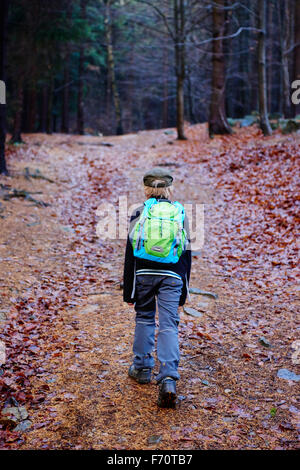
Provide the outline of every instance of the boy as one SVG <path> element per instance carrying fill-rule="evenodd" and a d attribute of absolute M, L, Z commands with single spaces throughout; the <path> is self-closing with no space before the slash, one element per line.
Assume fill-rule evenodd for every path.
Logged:
<path fill-rule="evenodd" d="M 177 370 L 179 361 L 178 326 L 179 322 L 178 307 L 184 305 L 188 292 L 191 264 L 191 257 L 188 222 L 181 205 L 177 202 L 171 203 L 172 186 L 173 176 L 163 168 L 154 168 L 145 174 L 143 179 L 145 193 L 147 201 L 132 214 L 130 221 L 130 227 L 125 256 L 124 273 L 124 301 L 134 306 L 136 313 L 136 322 L 133 348 L 134 360 L 128 371 L 129 376 L 142 384 L 149 383 L 151 379 L 151 371 L 154 366 L 154 360 L 151 353 L 154 347 L 155 337 L 155 324 L 156 298 L 159 312 L 159 328 L 157 340 L 157 355 L 160 365 L 159 375 L 155 378 L 159 386 L 158 406 L 171 408 L 175 407 L 176 399 L 176 382 L 180 377 Z M 152 251 L 152 255 L 146 254 L 140 247 L 146 244 L 141 235 L 139 241 L 137 237 L 141 234 L 145 233 L 146 225 L 149 221 L 146 204 L 153 214 L 153 207 L 159 206 L 158 217 L 153 217 L 152 234 L 155 229 L 155 220 L 158 221 L 159 233 L 163 233 L 161 223 L 166 227 L 172 227 L 172 222 L 167 226 L 169 219 L 160 215 L 173 213 L 177 215 L 178 224 L 173 226 L 182 228 L 181 234 L 177 233 L 171 249 L 164 263 L 162 255 Z M 163 250 L 162 246 L 169 241 L 161 239 L 151 248 L 159 252 Z M 170 228 L 163 236 L 172 238 L 173 232 Z M 181 244 L 175 242 L 180 234 L 182 250 L 177 247 Z M 177 248 L 178 253 L 175 257 Z"/>

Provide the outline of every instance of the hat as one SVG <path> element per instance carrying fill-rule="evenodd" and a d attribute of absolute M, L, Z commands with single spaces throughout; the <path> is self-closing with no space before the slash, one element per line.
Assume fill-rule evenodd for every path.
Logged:
<path fill-rule="evenodd" d="M 157 167 L 155 167 L 150 170 L 146 172 L 143 178 L 143 181 L 145 186 L 154 187 L 167 187 L 172 185 L 173 179 L 172 174 L 171 176 L 170 172 L 163 168 Z"/>

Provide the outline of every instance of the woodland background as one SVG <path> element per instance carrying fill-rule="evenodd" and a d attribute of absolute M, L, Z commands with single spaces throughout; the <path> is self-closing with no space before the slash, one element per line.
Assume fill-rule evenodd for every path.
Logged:
<path fill-rule="evenodd" d="M 13 143 L 22 142 L 22 133 L 43 132 L 48 133 L 57 132 L 101 135 L 123 134 L 145 129 L 167 128 L 177 125 L 178 137 L 184 139 L 184 120 L 193 123 L 209 121 L 211 135 L 231 132 L 232 120 L 247 117 L 244 124 L 252 124 L 260 113 L 260 123 L 265 134 L 272 133 L 268 117 L 278 119 L 296 117 L 300 108 L 291 103 L 291 83 L 300 76 L 300 2 L 296 0 L 253 0 L 249 1 L 215 0 L 191 1 L 177 0 L 52 0 L 47 2 L 40 0 L 3 0 L 1 4 L 2 14 L 0 79 L 5 80 L 7 87 L 7 126 Z M 4 172 L 3 140 L 5 133 L 5 106 L 1 105 L 1 165 Z"/>

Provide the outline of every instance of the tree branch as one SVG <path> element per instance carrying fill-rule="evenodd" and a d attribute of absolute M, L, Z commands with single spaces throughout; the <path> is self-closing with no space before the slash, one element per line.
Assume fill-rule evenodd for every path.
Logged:
<path fill-rule="evenodd" d="M 173 32 L 168 23 L 166 16 L 157 6 L 152 4 L 150 1 L 144 0 L 136 0 L 138 4 L 139 3 L 145 4 L 153 8 L 159 15 L 162 19 L 172 39 L 175 40 L 175 38 Z"/>
<path fill-rule="evenodd" d="M 241 34 L 244 30 L 259 32 L 260 33 L 264 31 L 262 30 L 257 28 L 251 27 L 240 27 L 236 32 L 230 35 L 225 36 L 221 36 L 214 38 L 210 38 L 206 40 L 202 41 L 198 43 L 192 42 L 191 44 L 195 46 L 197 46 L 201 45 L 215 41 L 217 41 L 229 39 L 236 37 Z"/>

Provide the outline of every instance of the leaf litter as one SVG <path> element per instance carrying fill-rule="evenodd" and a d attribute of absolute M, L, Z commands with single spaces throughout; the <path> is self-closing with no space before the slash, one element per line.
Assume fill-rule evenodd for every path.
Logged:
<path fill-rule="evenodd" d="M 1 307 L 5 320 L 1 323 L 0 340 L 5 346 L 5 362 L 0 368 L 1 412 L 14 408 L 23 409 L 23 428 L 12 422 L 0 425 L 1 448 L 26 449 L 142 449 L 154 441 L 157 449 L 299 449 L 298 403 L 295 382 L 281 379 L 277 372 L 284 369 L 296 374 L 292 361 L 293 345 L 299 338 L 298 300 L 295 280 L 299 273 L 297 265 L 297 240 L 299 225 L 299 135 L 282 136 L 279 132 L 265 139 L 256 127 L 240 129 L 234 136 L 209 139 L 205 124 L 187 128 L 188 141 L 169 144 L 170 134 L 159 130 L 106 139 L 110 145 L 95 137 L 28 134 L 25 145 L 9 151 L 8 159 L 12 177 L 0 177 L 2 191 L 42 192 L 44 205 L 33 205 L 25 198 L 9 198 L 1 203 L 2 224 L 0 237 L 1 289 Z M 199 294 L 196 290 L 186 308 L 202 310 L 199 318 L 181 315 L 179 336 L 181 348 L 180 379 L 178 389 L 181 399 L 176 410 L 162 410 L 156 406 L 157 388 L 154 383 L 144 387 L 130 380 L 126 373 L 131 361 L 134 320 L 133 309 L 122 302 L 122 275 L 125 240 L 98 240 L 95 230 L 97 222 L 96 209 L 104 201 L 117 205 L 119 195 L 127 195 L 130 205 L 142 200 L 141 180 L 145 167 L 174 161 L 175 194 L 183 202 L 205 203 L 205 245 L 193 258 L 191 285 L 196 289 L 213 295 L 207 296 L 207 307 L 198 308 Z M 36 168 L 32 174 L 25 168 Z"/>

